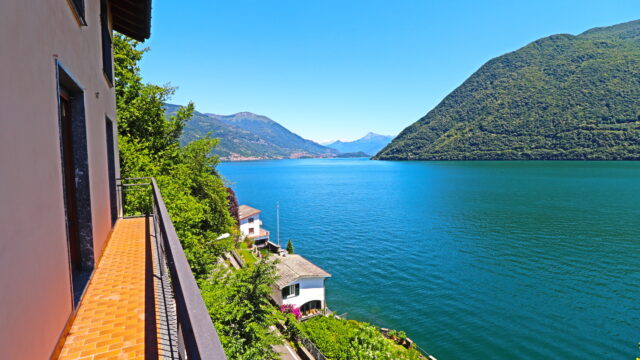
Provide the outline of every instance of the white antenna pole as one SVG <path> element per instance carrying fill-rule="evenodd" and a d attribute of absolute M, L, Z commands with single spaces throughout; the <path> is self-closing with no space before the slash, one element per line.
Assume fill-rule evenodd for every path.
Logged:
<path fill-rule="evenodd" d="M 280 240 L 279 223 L 279 202 L 277 202 L 277 238 L 278 246 L 280 246 Z"/>

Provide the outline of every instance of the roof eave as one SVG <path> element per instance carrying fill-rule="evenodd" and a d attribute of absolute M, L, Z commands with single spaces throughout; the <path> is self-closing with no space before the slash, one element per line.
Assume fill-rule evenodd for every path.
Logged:
<path fill-rule="evenodd" d="M 251 214 L 246 215 L 243 217 L 239 217 L 240 220 L 243 220 L 258 214 L 262 212 L 263 211 L 259 210 L 258 211 L 250 213 Z"/>
<path fill-rule="evenodd" d="M 308 278 L 328 278 L 332 277 L 331 274 L 326 274 L 328 275 L 308 276 L 300 276 L 295 278 L 289 282 L 284 285 L 278 285 L 278 289 L 281 290 L 285 287 L 298 280 Z"/>
<path fill-rule="evenodd" d="M 139 41 L 143 41 L 150 37 L 151 17 L 151 0 L 110 0 L 113 23 L 113 30 Z"/>

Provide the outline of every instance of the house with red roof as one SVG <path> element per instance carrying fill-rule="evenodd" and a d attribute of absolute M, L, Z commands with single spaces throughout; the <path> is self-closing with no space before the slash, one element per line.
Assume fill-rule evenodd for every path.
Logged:
<path fill-rule="evenodd" d="M 241 234 L 254 240 L 256 245 L 265 245 L 269 240 L 270 233 L 266 229 L 262 228 L 262 222 L 260 219 L 261 210 L 259 210 L 247 205 L 242 205 L 238 207 L 239 213 L 239 223 Z"/>

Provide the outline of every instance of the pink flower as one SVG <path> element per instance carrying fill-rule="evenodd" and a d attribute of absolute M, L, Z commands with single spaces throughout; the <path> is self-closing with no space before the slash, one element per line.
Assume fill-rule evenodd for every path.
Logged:
<path fill-rule="evenodd" d="M 302 315 L 300 309 L 295 306 L 296 305 L 290 304 L 285 304 L 281 305 L 280 310 L 280 311 L 285 314 L 289 313 L 293 314 L 296 318 L 296 319 L 300 319 L 301 315 Z"/>

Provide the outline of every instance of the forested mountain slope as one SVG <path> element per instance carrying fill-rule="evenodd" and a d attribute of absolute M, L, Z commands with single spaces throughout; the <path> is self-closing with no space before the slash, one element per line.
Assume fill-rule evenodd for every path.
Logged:
<path fill-rule="evenodd" d="M 608 27 L 594 28 L 576 36 L 564 34 L 550 36 L 536 41 L 518 50 L 490 60 L 421 119 L 404 130 L 373 158 L 395 160 L 535 159 L 640 159 L 640 20 Z"/>
<path fill-rule="evenodd" d="M 194 111 L 190 120 L 186 124 L 181 139 L 182 145 L 210 134 L 214 138 L 220 138 L 219 143 L 213 153 L 223 160 L 279 159 L 284 158 L 317 157 L 332 157 L 336 155 L 337 151 L 327 148 L 312 141 L 304 139 L 288 130 L 276 122 L 264 116 L 246 112 L 230 115 L 224 115 L 206 114 Z M 174 113 L 180 106 L 171 104 L 164 104 L 167 116 Z"/>

